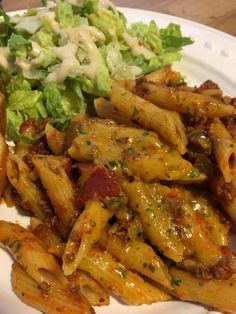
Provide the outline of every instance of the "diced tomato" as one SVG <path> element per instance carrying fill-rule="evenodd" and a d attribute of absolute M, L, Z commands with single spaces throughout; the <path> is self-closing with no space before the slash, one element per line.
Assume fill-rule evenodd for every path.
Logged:
<path fill-rule="evenodd" d="M 89 200 L 96 197 L 101 200 L 103 200 L 108 196 L 113 197 L 117 197 L 121 195 L 121 189 L 119 185 L 118 179 L 113 171 L 104 167 L 96 166 L 95 166 L 87 180 L 86 180 L 81 188 L 80 195 L 80 202 L 85 203 Z M 86 172 L 88 168 L 85 167 L 84 169 Z M 81 166 L 80 168 L 82 172 L 83 165 L 81 169 Z"/>
<path fill-rule="evenodd" d="M 232 253 L 230 249 L 231 248 L 224 246 L 226 247 L 222 247 L 221 250 L 222 254 L 225 255 L 231 255 Z"/>

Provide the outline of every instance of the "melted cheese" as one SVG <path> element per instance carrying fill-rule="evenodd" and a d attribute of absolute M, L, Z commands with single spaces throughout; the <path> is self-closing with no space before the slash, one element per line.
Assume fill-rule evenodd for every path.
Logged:
<path fill-rule="evenodd" d="M 142 45 L 140 45 L 137 37 L 133 37 L 128 34 L 129 33 L 125 33 L 124 32 L 123 37 L 125 41 L 131 49 L 133 55 L 137 56 L 143 54 L 143 55 L 145 59 L 149 60 L 153 57 L 155 57 L 155 54 Z"/>

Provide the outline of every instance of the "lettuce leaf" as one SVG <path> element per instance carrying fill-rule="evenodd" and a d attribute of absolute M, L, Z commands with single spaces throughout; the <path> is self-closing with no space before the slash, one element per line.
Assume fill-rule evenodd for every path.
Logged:
<path fill-rule="evenodd" d="M 59 22 L 62 27 L 65 27 L 74 26 L 75 24 L 74 16 L 72 7 L 69 3 L 61 1 L 62 0 L 57 0 L 57 5 L 55 10 L 56 16 L 56 20 Z"/>
<path fill-rule="evenodd" d="M 18 32 L 13 25 L 10 20 L 10 18 L 4 11 L 0 9 L 0 16 L 4 17 L 3 18 L 3 22 L 0 23 L 0 46 L 3 47 L 7 46 L 8 41 L 12 33 L 13 35 L 13 33 L 17 34 Z"/>
<path fill-rule="evenodd" d="M 121 45 L 117 42 L 112 42 L 107 45 L 102 47 L 100 50 L 106 62 L 106 64 L 109 70 L 111 78 L 115 79 L 116 80 L 135 79 L 135 77 L 131 70 L 129 65 L 124 61 L 121 51 Z M 125 51 L 129 50 L 128 46 L 124 51 Z"/>
<path fill-rule="evenodd" d="M 156 21 L 151 21 L 148 25 L 141 22 L 131 24 L 130 28 L 129 29 L 129 33 L 133 36 L 137 37 L 147 48 L 157 54 L 161 54 L 163 52 L 162 43 L 157 26 L 155 22 Z"/>
<path fill-rule="evenodd" d="M 26 58 L 28 55 L 32 50 L 32 45 L 30 41 L 26 39 L 21 35 L 15 34 L 13 33 L 10 38 L 8 44 L 10 50 L 12 55 L 18 58 Z"/>
<path fill-rule="evenodd" d="M 182 48 L 184 46 L 189 45 L 193 43 L 193 40 L 189 37 L 183 37 L 181 30 L 180 25 L 174 24 L 175 23 L 170 23 L 166 28 L 160 29 L 160 34 L 163 46 L 164 49 L 170 51 L 178 50 Z"/>
<path fill-rule="evenodd" d="M 115 39 L 122 39 L 122 35 L 123 33 L 126 29 L 125 20 L 121 18 L 120 19 L 120 15 L 116 15 L 111 11 L 107 9 L 99 7 L 96 13 L 92 13 L 88 15 L 88 19 L 91 25 L 97 28 L 104 33 L 104 34 L 106 38 L 106 43 L 108 43 Z"/>
<path fill-rule="evenodd" d="M 19 130 L 20 126 L 23 122 L 29 118 L 34 118 L 38 121 L 43 121 L 48 115 L 47 111 L 46 111 L 42 101 L 42 92 L 35 90 L 15 90 L 8 98 L 6 111 L 7 113 L 7 137 L 11 140 L 17 140 L 18 133 L 19 135 Z"/>

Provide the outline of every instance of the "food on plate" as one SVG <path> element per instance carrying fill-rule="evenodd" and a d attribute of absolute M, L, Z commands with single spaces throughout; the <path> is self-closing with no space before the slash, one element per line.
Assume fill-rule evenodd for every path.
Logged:
<path fill-rule="evenodd" d="M 0 78 L 3 85 L 6 98 L 7 116 L 7 138 L 16 141 L 22 140 L 29 143 L 38 139 L 27 135 L 22 135 L 19 129 L 21 124 L 29 118 L 34 118 L 40 123 L 49 117 L 57 128 L 63 130 L 68 126 L 70 118 L 77 113 L 84 113 L 89 109 L 95 96 L 108 96 L 111 88 L 111 79 L 120 80 L 134 80 L 167 64 L 180 60 L 181 56 L 181 48 L 192 43 L 191 39 L 182 35 L 180 26 L 172 23 L 164 28 L 158 29 L 155 21 L 145 24 L 141 22 L 129 25 L 124 15 L 108 0 L 65 1 L 60 0 L 56 1 L 44 1 L 45 7 L 38 9 L 29 9 L 23 14 L 17 14 L 11 17 L 1 10 L 0 65 Z M 43 137 L 43 132 L 37 135 Z"/>
<path fill-rule="evenodd" d="M 28 229 L 11 222 L 0 221 L 0 243 L 9 250 L 15 260 L 12 270 L 12 287 L 19 298 L 25 303 L 45 313 L 94 313 L 93 306 L 109 305 L 109 294 L 113 294 L 127 305 L 139 305 L 178 299 L 201 303 L 218 310 L 236 314 L 235 296 L 236 292 L 236 256 L 229 244 L 229 232 L 235 228 L 235 120 L 234 113 L 235 99 L 224 96 L 217 84 L 207 81 L 198 87 L 189 87 L 182 76 L 168 65 L 161 69 L 134 80 L 112 80 L 108 97 L 102 96 L 94 100 L 94 114 L 81 112 L 72 118 L 69 125 L 63 132 L 47 117 L 41 122 L 30 117 L 19 126 L 19 139 L 9 153 L 6 168 L 8 183 L 4 193 L 7 203 L 13 202 L 20 212 L 32 216 Z M 24 138 L 35 138 L 32 143 Z M 189 110 L 182 110 L 190 103 Z M 172 96 L 175 101 L 169 101 Z"/>

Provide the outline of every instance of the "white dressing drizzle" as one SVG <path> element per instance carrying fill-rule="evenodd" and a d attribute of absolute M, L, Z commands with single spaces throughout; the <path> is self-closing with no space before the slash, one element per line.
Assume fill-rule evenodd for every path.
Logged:
<path fill-rule="evenodd" d="M 67 76 L 73 72 L 77 72 L 79 69 L 80 64 L 77 58 L 76 57 L 77 45 L 73 43 L 68 43 L 67 45 L 60 47 L 56 47 L 52 48 L 55 53 L 60 60 L 62 60 L 62 62 L 60 66 L 54 71 L 47 76 L 45 80 L 46 83 L 51 82 L 60 83 L 64 81 L 67 77 Z"/>
<path fill-rule="evenodd" d="M 36 42 L 35 41 L 31 41 L 32 47 L 31 56 L 35 57 L 39 57 L 40 54 L 42 50 L 41 46 Z"/>
<path fill-rule="evenodd" d="M 156 56 L 153 52 L 149 50 L 145 47 L 142 45 L 140 45 L 137 37 L 134 37 L 128 34 L 129 33 L 124 33 L 123 36 L 124 39 L 127 44 L 131 49 L 133 55 L 137 56 L 141 54 L 143 54 L 144 58 L 148 60 L 152 59 L 151 58 Z"/>
<path fill-rule="evenodd" d="M 45 18 L 49 23 L 52 29 L 56 34 L 60 34 L 61 30 L 60 24 L 55 20 L 55 12 L 54 12 L 48 11 L 50 12 L 46 12 L 41 15 L 41 17 Z"/>
<path fill-rule="evenodd" d="M 10 63 L 9 60 L 10 55 L 10 51 L 8 47 L 0 47 L 0 65 L 5 68 L 11 71 L 12 68 Z"/>

